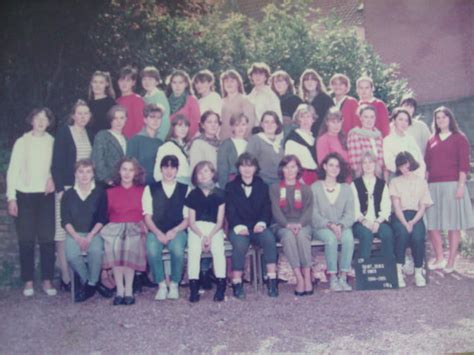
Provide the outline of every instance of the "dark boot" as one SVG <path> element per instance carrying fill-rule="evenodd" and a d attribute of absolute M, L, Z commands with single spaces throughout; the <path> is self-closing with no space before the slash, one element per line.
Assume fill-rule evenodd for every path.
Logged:
<path fill-rule="evenodd" d="M 268 291 L 267 293 L 269 297 L 278 297 L 279 293 L 278 292 L 278 281 L 275 277 L 274 279 L 268 279 L 267 285 Z"/>
<path fill-rule="evenodd" d="M 148 275 L 145 272 L 141 274 L 140 273 L 141 283 L 143 287 L 154 288 L 158 287 L 158 284 L 149 279 Z"/>
<path fill-rule="evenodd" d="M 223 301 L 225 296 L 226 286 L 226 279 L 224 278 L 217 278 L 217 282 L 216 291 L 214 297 L 214 301 L 219 302 Z"/>
<path fill-rule="evenodd" d="M 141 293 L 142 291 L 142 278 L 141 274 L 139 274 L 135 273 L 133 281 L 133 294 Z"/>
<path fill-rule="evenodd" d="M 83 302 L 90 298 L 94 296 L 96 291 L 96 286 L 93 286 L 89 285 L 86 281 L 86 284 L 82 286 L 81 290 L 76 294 L 75 298 L 75 302 Z"/>
<path fill-rule="evenodd" d="M 102 297 L 107 298 L 112 298 L 114 294 L 114 290 L 108 288 L 99 281 L 96 286 L 96 289 L 97 291 Z"/>
<path fill-rule="evenodd" d="M 245 294 L 243 284 L 244 283 L 240 282 L 238 283 L 233 283 L 232 286 L 233 292 L 233 296 L 238 299 L 243 299 L 245 298 Z"/>
<path fill-rule="evenodd" d="M 197 302 L 200 300 L 199 289 L 199 280 L 189 280 L 190 292 L 189 301 L 193 303 Z"/>
<path fill-rule="evenodd" d="M 204 272 L 200 272 L 200 276 L 199 280 L 200 282 L 200 286 L 205 290 L 211 290 L 213 286 L 212 283 L 213 283 L 213 279 L 214 277 L 212 268 L 211 268 Z"/>

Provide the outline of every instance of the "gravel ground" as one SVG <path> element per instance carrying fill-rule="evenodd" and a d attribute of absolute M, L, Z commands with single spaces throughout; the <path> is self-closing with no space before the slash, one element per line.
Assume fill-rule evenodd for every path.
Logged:
<path fill-rule="evenodd" d="M 0 327 L 0 354 L 27 353 L 105 353 L 177 353 L 280 352 L 331 353 L 335 352 L 370 353 L 400 352 L 405 353 L 422 352 L 426 353 L 463 352 L 474 350 L 474 282 L 471 262 L 467 272 L 445 275 L 440 272 L 432 273 L 430 285 L 422 289 L 415 288 L 411 278 L 407 279 L 408 288 L 402 290 L 382 291 L 363 291 L 333 294 L 327 290 L 327 284 L 319 285 L 314 296 L 297 298 L 292 295 L 293 285 L 280 285 L 280 298 L 272 299 L 263 294 L 255 294 L 250 286 L 246 287 L 247 297 L 246 301 L 233 300 L 228 289 L 226 302 L 217 304 L 212 301 L 212 291 L 202 295 L 200 303 L 190 305 L 184 297 L 189 293 L 181 288 L 181 300 L 160 302 L 153 301 L 154 291 L 149 289 L 137 297 L 137 304 L 129 307 L 110 305 L 110 301 L 97 296 L 83 304 L 71 304 L 69 296 L 63 293 L 51 299 L 37 291 L 34 298 L 24 299 L 20 290 L 0 291 L 1 322 Z"/>

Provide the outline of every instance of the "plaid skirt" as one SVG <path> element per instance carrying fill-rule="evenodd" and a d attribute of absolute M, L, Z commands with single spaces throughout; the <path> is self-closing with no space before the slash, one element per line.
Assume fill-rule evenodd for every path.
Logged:
<path fill-rule="evenodd" d="M 104 241 L 104 247 L 103 268 L 107 269 L 114 267 L 128 267 L 137 271 L 146 271 L 146 227 L 142 221 L 137 223 L 109 223 L 101 230 L 100 234 Z"/>

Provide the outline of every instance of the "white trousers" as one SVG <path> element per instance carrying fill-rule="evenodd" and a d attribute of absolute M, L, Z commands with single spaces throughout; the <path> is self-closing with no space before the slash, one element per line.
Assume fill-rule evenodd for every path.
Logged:
<path fill-rule="evenodd" d="M 202 255 L 202 239 L 189 228 L 188 231 L 188 276 L 189 280 L 199 280 L 201 253 Z M 214 273 L 217 278 L 226 278 L 226 266 L 224 242 L 224 234 L 222 229 L 212 237 L 210 250 L 212 255 L 213 261 Z M 215 223 L 202 221 L 198 221 L 195 223 L 204 235 L 208 234 L 214 228 Z"/>

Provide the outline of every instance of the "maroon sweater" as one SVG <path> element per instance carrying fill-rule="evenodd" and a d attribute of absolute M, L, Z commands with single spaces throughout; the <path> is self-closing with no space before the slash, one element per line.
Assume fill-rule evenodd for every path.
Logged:
<path fill-rule="evenodd" d="M 428 182 L 443 182 L 458 181 L 460 172 L 468 173 L 470 169 L 470 145 L 465 135 L 461 133 L 452 133 L 446 140 L 442 141 L 439 137 L 439 135 L 433 135 L 428 142 L 425 155 L 426 168 L 429 175 Z"/>

